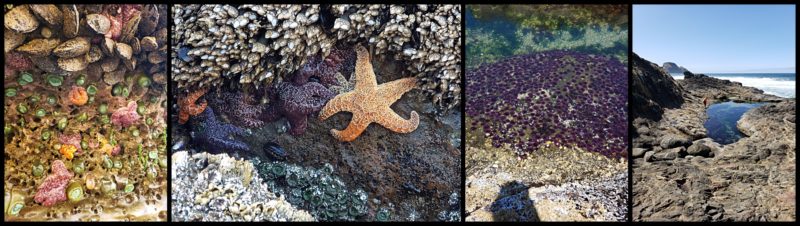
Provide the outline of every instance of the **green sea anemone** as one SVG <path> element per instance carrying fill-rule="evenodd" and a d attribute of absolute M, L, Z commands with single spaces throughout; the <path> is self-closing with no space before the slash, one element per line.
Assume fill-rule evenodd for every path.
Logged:
<path fill-rule="evenodd" d="M 52 86 L 57 87 L 61 86 L 63 83 L 63 77 L 55 74 L 49 74 L 47 77 L 47 79 L 48 83 Z"/>
<path fill-rule="evenodd" d="M 76 85 L 78 86 L 82 86 L 84 85 L 86 80 L 86 76 L 85 74 L 81 74 L 76 80 Z"/>
<path fill-rule="evenodd" d="M 16 96 L 17 92 L 17 89 L 15 88 L 7 88 L 5 91 L 6 98 L 7 97 L 12 97 Z"/>
<path fill-rule="evenodd" d="M 86 89 L 86 91 L 88 95 L 92 95 L 92 96 L 96 94 L 97 90 L 96 86 L 92 85 L 89 85 Z"/>
<path fill-rule="evenodd" d="M 82 186 L 79 182 L 72 182 L 68 185 L 67 190 L 67 196 L 70 202 L 77 202 L 83 200 L 84 196 L 84 190 Z"/>
<path fill-rule="evenodd" d="M 21 74 L 20 72 L 20 77 L 18 78 L 18 82 L 20 86 L 23 86 L 33 82 L 33 77 L 31 73 L 27 72 L 22 72 Z"/>

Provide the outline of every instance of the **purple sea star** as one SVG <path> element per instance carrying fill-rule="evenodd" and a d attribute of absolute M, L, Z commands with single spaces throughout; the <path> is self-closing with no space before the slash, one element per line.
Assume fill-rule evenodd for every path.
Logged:
<path fill-rule="evenodd" d="M 203 113 L 192 119 L 192 139 L 194 143 L 214 151 L 250 151 L 250 147 L 245 143 L 233 137 L 245 135 L 244 129 L 236 126 L 219 121 L 211 107 L 207 107 Z"/>
<path fill-rule="evenodd" d="M 249 128 L 257 128 L 262 127 L 265 123 L 261 118 L 264 111 L 265 111 L 265 107 L 257 102 L 255 98 L 244 93 L 238 92 L 221 92 L 217 98 L 210 98 L 212 106 L 227 117 L 231 123 L 237 126 Z"/>
<path fill-rule="evenodd" d="M 339 85 L 335 77 L 336 73 L 340 72 L 346 76 L 350 76 L 354 70 L 355 60 L 356 59 L 355 52 L 352 48 L 346 48 L 340 47 L 332 50 L 328 56 L 323 59 L 321 56 L 316 56 L 309 58 L 306 64 L 294 73 L 291 81 L 296 85 L 300 86 L 310 81 L 310 78 L 315 77 L 320 81 L 318 82 L 328 88 L 332 85 Z"/>
<path fill-rule="evenodd" d="M 263 117 L 264 121 L 274 121 L 278 119 L 282 116 L 287 118 L 291 126 L 289 133 L 296 136 L 303 134 L 307 126 L 307 119 L 308 115 L 319 111 L 335 94 L 320 83 L 314 82 L 309 82 L 302 85 L 296 85 L 292 83 L 281 83 L 276 86 L 271 95 L 272 103 L 267 109 Z"/>

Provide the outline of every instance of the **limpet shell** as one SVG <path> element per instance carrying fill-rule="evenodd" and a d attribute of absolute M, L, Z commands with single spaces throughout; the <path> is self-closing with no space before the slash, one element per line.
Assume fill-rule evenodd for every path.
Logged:
<path fill-rule="evenodd" d="M 70 72 L 80 71 L 85 69 L 88 65 L 87 61 L 85 56 L 77 56 L 79 57 L 65 58 L 60 58 L 57 60 L 58 64 L 59 67 L 64 70 Z"/>
<path fill-rule="evenodd" d="M 64 58 L 71 58 L 79 56 L 84 54 L 88 52 L 91 45 L 88 38 L 82 37 L 72 39 L 68 40 L 60 44 L 53 50 L 53 54 L 59 57 Z"/>
<path fill-rule="evenodd" d="M 28 5 L 31 10 L 32 11 L 46 22 L 50 26 L 52 27 L 60 25 L 63 20 L 62 13 L 59 8 L 52 4 L 32 4 Z"/>
<path fill-rule="evenodd" d="M 11 30 L 22 33 L 28 33 L 33 31 L 37 29 L 39 25 L 37 18 L 30 12 L 27 6 L 22 5 L 14 7 L 5 13 L 4 20 L 5 27 Z"/>
<path fill-rule="evenodd" d="M 35 56 L 43 57 L 51 54 L 53 49 L 61 42 L 57 39 L 33 39 L 27 43 L 17 48 L 17 51 Z"/>
<path fill-rule="evenodd" d="M 86 16 L 87 23 L 96 33 L 101 34 L 106 34 L 110 28 L 111 26 L 111 21 L 105 15 L 97 14 L 91 14 Z"/>

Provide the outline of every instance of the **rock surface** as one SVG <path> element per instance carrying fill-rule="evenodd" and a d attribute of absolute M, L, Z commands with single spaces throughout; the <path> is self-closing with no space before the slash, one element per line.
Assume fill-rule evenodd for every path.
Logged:
<path fill-rule="evenodd" d="M 627 161 L 623 159 L 615 160 L 595 153 L 569 149 L 547 150 L 523 160 L 518 158 L 509 150 L 468 147 L 466 191 L 466 221 L 626 221 L 628 186 Z"/>
<path fill-rule="evenodd" d="M 641 80 L 651 84 L 632 86 L 634 97 L 643 97 L 639 103 L 663 102 L 672 103 L 682 100 L 682 104 L 653 110 L 646 107 L 664 107 L 652 105 L 641 108 L 638 103 L 633 103 L 633 146 L 637 153 L 644 153 L 644 158 L 633 158 L 633 221 L 795 221 L 795 213 L 795 100 L 765 94 L 760 90 L 729 81 L 686 71 L 684 80 L 674 81 L 664 71 L 654 70 L 651 63 L 634 56 L 634 85 L 639 71 L 653 78 Z M 732 144 L 721 145 L 708 138 L 703 123 L 707 119 L 706 106 L 722 101 L 748 101 L 769 103 L 746 112 L 736 125 L 747 136 Z M 641 94 L 665 92 L 664 87 L 678 87 L 669 90 L 680 90 L 680 99 L 674 95 L 668 100 Z M 658 116 L 652 113 L 662 111 Z"/>

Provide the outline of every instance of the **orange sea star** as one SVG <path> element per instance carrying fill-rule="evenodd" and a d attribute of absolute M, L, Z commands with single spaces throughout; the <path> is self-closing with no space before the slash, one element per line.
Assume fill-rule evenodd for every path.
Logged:
<path fill-rule="evenodd" d="M 198 115 L 204 111 L 208 103 L 203 99 L 202 103 L 196 104 L 195 103 L 198 99 L 204 95 L 208 91 L 207 87 L 190 93 L 185 97 L 179 100 L 178 105 L 179 103 L 179 123 L 183 124 L 187 122 L 190 116 L 194 116 Z"/>
<path fill-rule="evenodd" d="M 414 131 L 419 123 L 419 115 L 413 110 L 408 120 L 401 117 L 391 109 L 390 105 L 399 99 L 403 94 L 416 86 L 416 77 L 404 78 L 378 85 L 373 71 L 369 53 L 362 45 L 356 48 L 357 57 L 355 69 L 355 90 L 338 95 L 329 101 L 320 112 L 320 120 L 324 120 L 341 111 L 351 112 L 353 115 L 350 123 L 346 129 L 341 131 L 331 128 L 332 135 L 339 140 L 348 142 L 355 139 L 373 122 L 377 123 L 392 131 L 400 133 L 408 133 Z"/>

